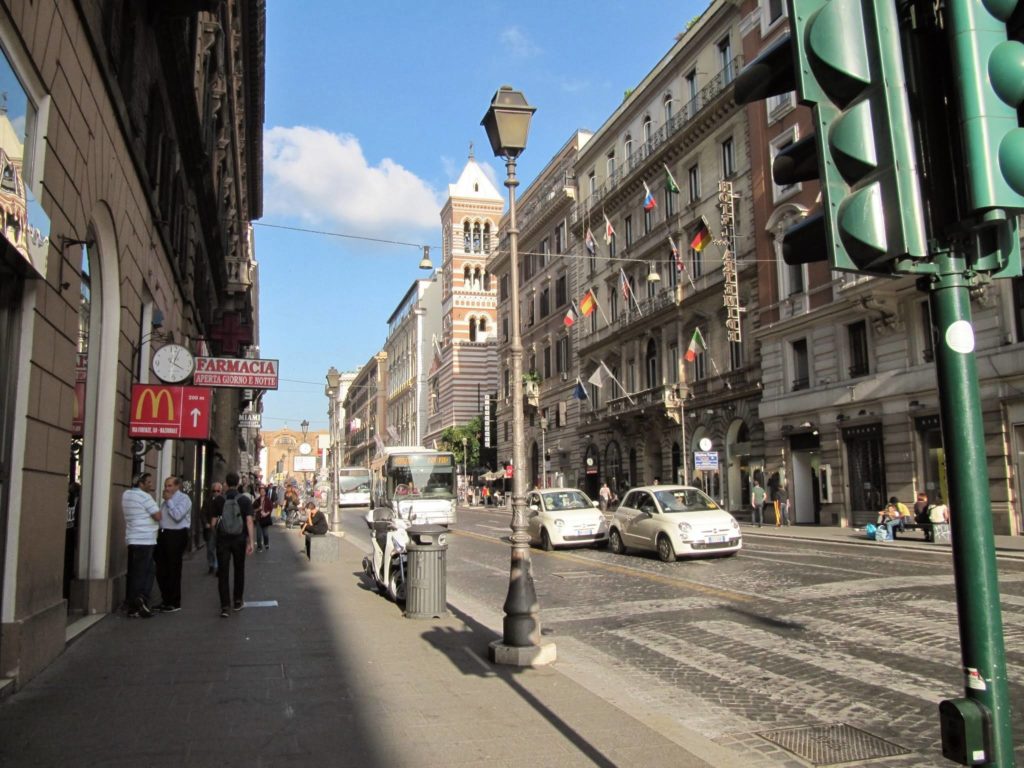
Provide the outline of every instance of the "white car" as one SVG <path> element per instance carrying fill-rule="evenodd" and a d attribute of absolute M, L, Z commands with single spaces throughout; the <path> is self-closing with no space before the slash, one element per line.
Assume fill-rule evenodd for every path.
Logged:
<path fill-rule="evenodd" d="M 627 492 L 611 521 L 609 535 L 609 546 L 613 553 L 622 554 L 629 548 L 656 551 L 662 561 L 671 562 L 682 556 L 717 555 L 733 555 L 742 548 L 742 537 L 739 525 L 734 517 L 699 489 L 690 486 L 656 485 L 633 488 Z"/>
<path fill-rule="evenodd" d="M 607 543 L 608 531 L 607 521 L 598 504 L 581 491 L 573 488 L 551 488 L 532 491 L 527 496 L 528 528 L 532 543 L 538 544 L 546 551 L 565 546 Z"/>

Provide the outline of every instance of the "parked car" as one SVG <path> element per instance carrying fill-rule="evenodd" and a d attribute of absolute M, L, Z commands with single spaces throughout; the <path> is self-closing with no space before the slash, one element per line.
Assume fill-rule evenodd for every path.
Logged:
<path fill-rule="evenodd" d="M 533 543 L 538 544 L 548 552 L 557 547 L 576 545 L 602 544 L 607 542 L 608 530 L 607 521 L 598 504 L 581 491 L 573 488 L 551 488 L 529 492 L 527 497 L 528 517 L 528 529 Z"/>
<path fill-rule="evenodd" d="M 655 551 L 662 561 L 670 562 L 681 556 L 720 555 L 733 555 L 742 548 L 742 537 L 739 525 L 734 517 L 698 488 L 668 484 L 633 488 L 626 494 L 611 520 L 609 534 L 609 547 L 614 553 L 623 554 L 630 548 Z"/>

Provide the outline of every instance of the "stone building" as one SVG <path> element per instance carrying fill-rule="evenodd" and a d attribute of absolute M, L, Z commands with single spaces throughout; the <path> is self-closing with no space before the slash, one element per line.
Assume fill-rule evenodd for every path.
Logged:
<path fill-rule="evenodd" d="M 119 497 L 139 469 L 182 476 L 197 505 L 207 480 L 240 463 L 238 416 L 247 399 L 241 390 L 219 392 L 209 440 L 131 441 L 128 436 L 132 383 L 157 383 L 150 363 L 155 350 L 172 341 L 195 353 L 246 355 L 257 341 L 256 268 L 250 221 L 261 216 L 265 9 L 262 0 L 213 0 L 201 3 L 7 3 L 0 13 L 0 60 L 6 91 L 2 140 L 3 237 L 0 241 L 0 646 L 0 676 L 21 685 L 45 667 L 86 624 L 80 616 L 114 611 L 123 599 L 127 555 Z"/>
<path fill-rule="evenodd" d="M 387 353 L 382 351 L 372 356 L 358 371 L 348 388 L 343 403 L 344 413 L 347 420 L 344 459 L 341 466 L 370 466 L 374 457 L 385 444 L 384 437 L 387 433 L 387 388 L 388 384 Z"/>

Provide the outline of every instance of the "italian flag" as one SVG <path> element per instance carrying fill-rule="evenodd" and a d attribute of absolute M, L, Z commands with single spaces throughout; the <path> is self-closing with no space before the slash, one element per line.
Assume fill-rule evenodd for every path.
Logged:
<path fill-rule="evenodd" d="M 701 351 L 706 350 L 706 344 L 699 327 L 694 329 L 694 332 L 685 354 L 685 360 L 688 362 L 694 362 L 698 352 L 698 346 Z"/>

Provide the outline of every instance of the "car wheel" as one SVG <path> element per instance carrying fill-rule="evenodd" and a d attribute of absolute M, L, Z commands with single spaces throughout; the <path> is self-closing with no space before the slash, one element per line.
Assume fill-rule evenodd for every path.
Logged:
<path fill-rule="evenodd" d="M 547 530 L 542 528 L 541 531 L 541 546 L 543 550 L 549 552 L 555 550 Z"/>
<path fill-rule="evenodd" d="M 664 562 L 672 562 L 676 560 L 676 555 L 672 544 L 670 540 L 666 535 L 663 534 L 658 537 L 657 544 L 657 551 L 660 559 Z"/>
<path fill-rule="evenodd" d="M 621 555 L 626 553 L 626 548 L 622 541 L 618 530 L 614 529 L 609 533 L 609 549 L 615 554 Z"/>
<path fill-rule="evenodd" d="M 402 569 L 396 565 L 392 570 L 387 591 L 389 598 L 396 603 L 404 603 L 406 600 L 406 585 Z"/>

